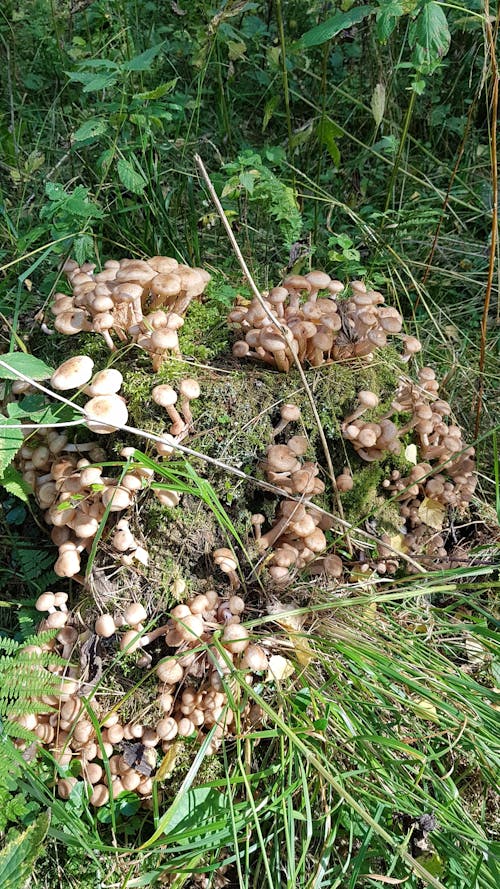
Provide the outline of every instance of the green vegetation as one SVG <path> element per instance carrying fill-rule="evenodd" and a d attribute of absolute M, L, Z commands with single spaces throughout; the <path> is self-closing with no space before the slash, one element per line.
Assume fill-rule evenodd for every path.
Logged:
<path fill-rule="evenodd" d="M 196 376 L 203 395 L 193 403 L 194 431 L 184 443 L 199 454 L 164 465 L 162 484 L 183 493 L 182 508 L 167 508 L 145 495 L 129 520 L 149 551 L 150 567 L 113 573 L 106 587 L 99 579 L 111 549 L 103 521 L 87 588 L 54 575 L 55 552 L 43 515 L 11 462 L 23 439 L 12 423 L 78 423 L 79 413 L 37 394 L 2 409 L 0 443 L 0 889 L 84 889 L 97 886 L 271 889 L 357 889 L 387 885 L 495 889 L 500 879 L 498 540 L 500 489 L 498 462 L 499 324 L 496 203 L 497 3 L 488 1 L 388 0 L 302 3 L 297 0 L 159 3 L 155 0 L 6 0 L 0 12 L 0 45 L 3 58 L 0 122 L 0 354 L 15 353 L 11 371 L 0 371 L 0 386 L 20 371 L 37 380 L 74 353 L 88 353 L 99 369 L 112 365 L 122 372 L 131 425 L 159 436 L 166 430 L 165 412 L 150 401 L 152 386 Z M 424 364 L 433 366 L 466 441 L 475 445 L 480 481 L 468 515 L 455 515 L 451 527 L 464 557 L 435 571 L 381 577 L 354 569 L 336 586 L 300 573 L 290 588 L 274 590 L 257 574 L 250 518 L 256 510 L 273 519 L 277 496 L 260 490 L 262 460 L 283 401 L 300 403 L 309 459 L 325 463 L 319 431 L 298 372 L 284 374 L 230 356 L 234 336 L 224 320 L 234 302 L 252 297 L 193 159 L 201 154 L 256 283 L 267 290 L 288 273 L 320 268 L 343 280 L 364 279 L 404 315 L 405 332 L 420 337 Z M 49 749 L 31 756 L 34 735 L 25 728 L 26 751 L 13 745 L 12 719 L 32 713 L 30 697 L 51 696 L 56 655 L 23 650 L 40 642 L 35 599 L 46 590 L 65 589 L 85 628 L 104 610 L 135 598 L 145 602 L 154 626 L 185 596 L 228 585 L 209 557 L 216 546 L 234 546 L 240 558 L 246 625 L 257 640 L 271 636 L 276 651 L 293 661 L 294 672 L 277 683 L 262 674 L 250 686 L 237 668 L 223 686 L 236 711 L 258 703 L 263 720 L 228 737 L 213 757 L 191 737 L 170 747 L 147 809 L 132 791 L 96 810 L 78 782 L 66 801 L 57 797 L 56 782 L 74 775 Z M 213 277 L 204 296 L 191 304 L 179 336 L 182 359 L 168 359 L 155 375 L 143 350 L 127 345 L 112 354 L 96 334 L 54 335 L 51 298 L 67 286 L 60 265 L 69 256 L 95 262 L 157 254 L 208 269 Z M 306 371 L 336 474 L 350 461 L 356 478 L 342 501 L 352 540 L 371 556 L 374 537 L 386 531 L 396 547 L 401 518 L 394 502 L 380 497 L 381 483 L 391 470 L 409 471 L 405 454 L 369 464 L 353 458 L 339 428 L 361 388 L 379 394 L 379 413 L 389 408 L 398 376 L 408 370 L 392 345 L 361 366 L 345 362 Z M 120 708 L 125 720 L 151 715 L 152 674 L 137 667 L 133 655 L 105 647 L 104 672 L 85 702 L 91 721 L 96 703 Z M 121 448 L 132 445 L 142 467 L 156 457 L 152 443 L 119 430 L 104 440 L 111 472 L 124 472 Z M 348 555 L 344 529 L 327 530 L 328 545 Z M 325 470 L 326 489 L 314 502 L 330 511 L 334 497 Z M 68 427 L 71 440 L 87 440 L 86 427 Z"/>

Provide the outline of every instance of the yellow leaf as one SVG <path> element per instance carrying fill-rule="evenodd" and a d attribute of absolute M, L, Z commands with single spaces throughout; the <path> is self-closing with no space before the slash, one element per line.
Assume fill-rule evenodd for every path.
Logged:
<path fill-rule="evenodd" d="M 439 721 L 437 711 L 434 705 L 429 701 L 420 697 L 413 702 L 418 715 L 422 718 L 437 722 Z"/>
<path fill-rule="evenodd" d="M 436 500 L 426 497 L 422 502 L 418 510 L 418 515 L 422 522 L 432 528 L 439 531 L 443 528 L 443 523 L 446 512 L 443 504 Z"/>
<path fill-rule="evenodd" d="M 269 660 L 269 669 L 265 680 L 269 682 L 277 681 L 281 681 L 293 675 L 294 671 L 293 664 L 287 659 L 280 655 L 273 655 Z"/>
<path fill-rule="evenodd" d="M 405 449 L 404 455 L 406 460 L 414 465 L 416 465 L 418 461 L 417 452 L 417 446 L 413 443 L 408 445 Z"/>
<path fill-rule="evenodd" d="M 303 666 L 308 666 L 315 656 L 315 652 L 311 647 L 307 638 L 296 633 L 289 633 L 289 637 L 294 647 L 296 659 Z"/>
<path fill-rule="evenodd" d="M 389 541 L 391 547 L 398 552 L 404 553 L 407 552 L 407 547 L 405 543 L 405 539 L 404 535 L 400 534 L 391 535 Z"/>

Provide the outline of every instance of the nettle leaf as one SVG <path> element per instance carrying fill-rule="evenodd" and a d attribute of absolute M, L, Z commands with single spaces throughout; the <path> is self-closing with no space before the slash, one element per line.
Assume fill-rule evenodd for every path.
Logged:
<path fill-rule="evenodd" d="M 104 73 L 94 76 L 83 88 L 83 93 L 88 93 L 102 90 L 115 85 L 118 79 L 118 75 L 115 73 Z"/>
<path fill-rule="evenodd" d="M 18 374 L 21 373 L 35 380 L 44 380 L 51 377 L 54 369 L 50 367 L 42 361 L 29 354 L 22 352 L 13 352 L 0 355 L 0 379 L 6 379 L 15 380 L 19 378 Z"/>
<path fill-rule="evenodd" d="M 354 7 L 347 12 L 339 12 L 324 22 L 305 32 L 294 47 L 295 49 L 302 48 L 308 48 L 321 45 L 336 36 L 342 31 L 347 29 L 360 22 L 375 11 L 375 7 L 371 6 Z"/>
<path fill-rule="evenodd" d="M 23 443 L 24 437 L 21 429 L 15 428 L 5 428 L 5 426 L 12 426 L 13 422 L 10 418 L 0 416 L 0 473 L 3 473 L 10 464 Z"/>
<path fill-rule="evenodd" d="M 336 142 L 336 138 L 342 135 L 342 132 L 334 122 L 326 118 L 320 122 L 317 129 L 318 137 L 323 145 L 325 146 L 336 168 L 338 168 L 340 164 L 340 151 Z"/>
<path fill-rule="evenodd" d="M 73 142 L 81 142 L 92 139 L 93 140 L 106 133 L 108 129 L 107 121 L 102 118 L 92 118 L 81 125 L 73 135 Z"/>
<path fill-rule="evenodd" d="M 24 889 L 31 877 L 36 859 L 42 850 L 44 840 L 50 824 L 50 811 L 40 815 L 29 827 L 6 844 L 0 853 L 0 889 Z"/>
<path fill-rule="evenodd" d="M 161 84 L 153 90 L 136 94 L 134 100 L 148 101 L 158 99 L 171 92 L 175 87 L 178 81 L 177 77 L 167 82 L 162 84 Z"/>
<path fill-rule="evenodd" d="M 414 48 L 414 63 L 420 72 L 429 73 L 436 67 L 449 50 L 451 38 L 447 20 L 442 8 L 435 0 L 431 0 L 424 5 L 419 14 L 410 25 L 409 32 L 409 45 Z"/>
<path fill-rule="evenodd" d="M 378 39 L 382 42 L 386 42 L 394 30 L 399 20 L 406 12 L 402 0 L 379 0 L 381 7 L 377 10 L 376 23 L 376 31 Z"/>
<path fill-rule="evenodd" d="M 26 503 L 28 502 L 28 498 L 32 491 L 30 487 L 15 467 L 10 463 L 0 474 L 0 486 L 6 490 L 10 494 Z M 1 438 L 0 445 L 1 447 Z"/>
<path fill-rule="evenodd" d="M 141 54 L 122 64 L 122 70 L 129 71 L 147 71 L 156 57 L 161 51 L 165 43 L 163 42 L 150 48 Z"/>
<path fill-rule="evenodd" d="M 119 158 L 117 165 L 117 170 L 120 180 L 126 189 L 137 195 L 142 195 L 147 184 L 147 182 L 143 175 L 135 170 L 131 163 L 123 158 Z"/>

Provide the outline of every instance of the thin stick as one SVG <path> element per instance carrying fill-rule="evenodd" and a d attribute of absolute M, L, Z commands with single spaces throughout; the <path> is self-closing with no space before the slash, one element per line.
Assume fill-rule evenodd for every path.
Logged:
<path fill-rule="evenodd" d="M 200 156 L 195 153 L 195 161 L 200 171 L 223 224 L 236 257 L 255 297 L 274 327 L 280 331 L 288 346 L 302 381 L 317 426 L 335 497 L 335 503 L 340 517 L 344 520 L 344 513 L 336 482 L 331 456 L 313 395 L 309 385 L 303 368 L 295 352 L 293 336 L 289 328 L 281 323 L 269 308 L 256 285 L 239 247 L 226 215 Z M 346 542 L 349 554 L 353 552 L 349 534 L 346 533 Z"/>
<path fill-rule="evenodd" d="M 484 386 L 484 370 L 486 357 L 488 317 L 495 271 L 496 251 L 498 231 L 498 172 L 497 149 L 497 125 L 499 92 L 498 85 L 499 73 L 496 55 L 496 48 L 489 13 L 489 0 L 485 0 L 484 9 L 484 23 L 491 59 L 491 78 L 492 82 L 491 99 L 490 159 L 491 165 L 492 195 L 491 239 L 489 257 L 488 273 L 481 324 L 480 351 L 478 371 L 479 381 L 476 406 L 475 427 L 474 437 L 478 437 L 483 406 Z"/>
<path fill-rule="evenodd" d="M 347 533 L 354 530 L 359 535 L 373 543 L 380 544 L 380 539 L 375 535 L 362 529 L 354 529 L 352 524 L 325 510 L 307 499 L 291 495 L 286 491 L 270 483 L 258 479 L 220 460 L 180 444 L 171 435 L 168 439 L 131 426 L 116 424 L 115 428 L 156 443 L 166 444 L 183 454 L 200 460 L 215 466 L 276 495 L 302 504 L 331 519 Z M 17 377 L 29 383 L 51 397 L 69 406 L 84 416 L 88 420 L 85 409 L 46 387 L 17 370 Z M 426 569 L 409 556 L 393 548 L 388 544 L 384 543 L 384 548 L 389 550 L 399 558 L 410 564 L 420 573 L 426 573 Z M 0 359 L 0 366 L 14 372 L 11 367 Z"/>

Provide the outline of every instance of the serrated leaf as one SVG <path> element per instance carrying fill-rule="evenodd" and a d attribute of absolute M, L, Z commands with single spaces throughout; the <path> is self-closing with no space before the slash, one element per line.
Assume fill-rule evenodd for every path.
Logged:
<path fill-rule="evenodd" d="M 142 195 L 147 184 L 146 179 L 138 172 L 134 168 L 128 161 L 123 158 L 119 158 L 117 165 L 117 169 L 120 180 L 126 189 L 137 195 Z"/>
<path fill-rule="evenodd" d="M 383 42 L 387 40 L 395 28 L 399 20 L 405 12 L 403 4 L 400 0 L 385 0 L 383 6 L 377 11 L 376 24 L 376 31 L 378 39 Z"/>
<path fill-rule="evenodd" d="M 161 84 L 153 90 L 136 94 L 133 99 L 145 101 L 158 99 L 171 92 L 175 87 L 178 81 L 177 77 L 167 82 L 162 84 Z"/>
<path fill-rule="evenodd" d="M 19 429 L 7 428 L 3 428 L 5 425 L 12 426 L 13 422 L 10 418 L 0 417 L 0 472 L 3 473 L 13 460 L 17 452 L 22 445 L 24 438 L 22 431 Z"/>
<path fill-rule="evenodd" d="M 83 93 L 88 93 L 102 90 L 115 85 L 118 79 L 117 73 L 109 73 L 98 74 L 97 76 L 93 76 L 91 80 L 83 87 Z"/>
<path fill-rule="evenodd" d="M 0 889 L 24 889 L 31 877 L 35 861 L 42 849 L 44 839 L 47 833 L 50 822 L 50 810 L 38 816 L 35 822 L 6 845 L 0 852 Z"/>
<path fill-rule="evenodd" d="M 9 464 L 0 474 L 0 486 L 9 493 L 26 503 L 28 502 L 28 495 L 32 492 L 30 486 L 24 481 L 23 477 L 13 465 Z"/>
<path fill-rule="evenodd" d="M 273 115 L 281 100 L 281 97 L 278 93 L 269 99 L 266 103 L 264 110 L 262 126 L 262 132 L 264 133 Z"/>
<path fill-rule="evenodd" d="M 340 151 L 336 142 L 336 138 L 343 133 L 333 122 L 327 118 L 324 118 L 320 123 L 317 128 L 318 137 L 329 153 L 336 168 L 338 168 L 340 164 Z"/>
<path fill-rule="evenodd" d="M 442 503 L 431 498 L 425 497 L 418 509 L 418 516 L 422 522 L 435 530 L 442 530 L 446 511 Z"/>
<path fill-rule="evenodd" d="M 406 460 L 414 465 L 416 465 L 418 461 L 417 446 L 413 443 L 408 445 L 405 449 L 404 455 Z"/>
<path fill-rule="evenodd" d="M 420 73 L 426 74 L 432 72 L 447 53 L 451 42 L 451 37 L 446 16 L 441 6 L 435 0 L 425 3 L 420 12 L 410 25 L 408 37 L 410 46 L 414 48 L 413 63 Z"/>
<path fill-rule="evenodd" d="M 375 7 L 371 6 L 364 6 L 362 7 L 356 7 L 346 12 L 339 12 L 324 22 L 304 33 L 294 48 L 308 48 L 321 45 L 336 36 L 342 31 L 347 29 L 360 22 L 366 17 L 375 11 Z"/>
<path fill-rule="evenodd" d="M 107 121 L 102 118 L 92 118 L 92 119 L 85 121 L 76 131 L 73 136 L 73 142 L 82 142 L 91 139 L 95 139 L 107 132 L 108 126 Z"/>
<path fill-rule="evenodd" d="M 386 95 L 385 86 L 379 82 L 376 85 L 373 91 L 371 99 L 371 110 L 376 126 L 379 127 L 383 119 L 385 109 Z"/>
<path fill-rule="evenodd" d="M 53 372 L 53 368 L 49 367 L 46 363 L 31 355 L 23 352 L 13 352 L 0 355 L 0 379 L 7 379 L 14 380 L 19 379 L 18 372 L 35 380 L 44 380 L 50 378 Z"/>
<path fill-rule="evenodd" d="M 161 51 L 165 43 L 163 42 L 150 48 L 141 54 L 136 56 L 122 64 L 122 70 L 129 71 L 147 71 L 156 57 Z"/>

